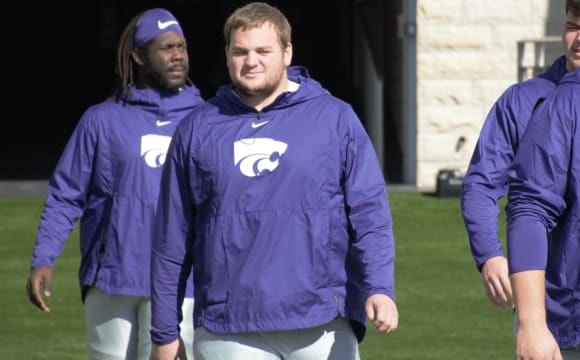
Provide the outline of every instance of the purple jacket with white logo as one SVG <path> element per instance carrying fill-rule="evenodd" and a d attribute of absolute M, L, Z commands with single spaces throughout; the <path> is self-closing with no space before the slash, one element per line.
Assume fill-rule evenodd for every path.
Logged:
<path fill-rule="evenodd" d="M 80 217 L 80 239 L 81 261 L 79 273 L 79 281 L 82 290 L 94 285 L 107 294 L 148 297 L 150 293 L 150 260 L 152 224 L 156 208 L 162 168 L 171 137 L 177 126 L 194 107 L 204 102 L 197 88 L 188 86 L 177 93 L 161 93 L 153 89 L 132 89 L 131 100 L 122 99 L 118 102 L 108 100 L 92 106 L 84 113 L 60 158 L 49 184 L 48 194 L 40 220 L 31 266 L 51 266 L 62 251 L 66 240 Z"/>
<path fill-rule="evenodd" d="M 351 106 L 332 96 L 301 67 L 289 67 L 287 76 L 299 87 L 281 95 L 270 105 L 258 112 L 239 98 L 230 86 L 221 87 L 217 95 L 192 113 L 191 121 L 185 121 L 177 128 L 164 169 L 152 258 L 152 336 L 154 343 L 162 344 L 178 338 L 178 304 L 189 262 L 194 261 L 195 301 L 194 324 L 215 333 L 259 332 L 314 327 L 331 321 L 339 316 L 350 319 L 359 339 L 363 339 L 366 320 L 364 304 L 368 296 L 379 293 L 394 297 L 394 242 L 391 216 L 384 179 L 372 144 Z"/>
<path fill-rule="evenodd" d="M 580 69 L 564 76 L 556 89 L 535 109 L 510 170 L 507 236 L 510 273 L 533 270 L 545 270 L 547 295 L 546 300 L 548 326 L 562 349 L 580 346 L 580 147 L 580 89 Z"/>
<path fill-rule="evenodd" d="M 530 117 L 534 106 L 538 100 L 552 91 L 566 72 L 566 60 L 564 55 L 555 61 L 544 73 L 527 81 L 515 84 L 508 88 L 495 103 L 488 115 L 483 126 L 467 172 L 463 180 L 461 195 L 461 205 L 464 222 L 469 238 L 471 252 L 478 269 L 490 258 L 503 255 L 502 245 L 498 238 L 498 200 L 507 194 L 508 186 L 508 169 Z"/>

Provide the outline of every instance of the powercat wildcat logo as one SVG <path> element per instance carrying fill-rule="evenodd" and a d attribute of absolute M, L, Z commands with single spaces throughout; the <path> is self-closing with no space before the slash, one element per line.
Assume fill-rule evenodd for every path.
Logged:
<path fill-rule="evenodd" d="M 289 146 L 285 143 L 268 138 L 247 138 L 234 142 L 234 164 L 239 168 L 243 175 L 250 177 L 255 177 L 265 175 L 276 170 L 279 165 L 281 158 Z"/>
<path fill-rule="evenodd" d="M 153 168 L 157 168 L 161 167 L 164 163 L 166 158 L 166 154 L 171 140 L 170 136 L 157 135 L 152 134 L 141 136 L 141 144 L 140 155 L 144 158 L 145 162 L 149 167 Z"/>

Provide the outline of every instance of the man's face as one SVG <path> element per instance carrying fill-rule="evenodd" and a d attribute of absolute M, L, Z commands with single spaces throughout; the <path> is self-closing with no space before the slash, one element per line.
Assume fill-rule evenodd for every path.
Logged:
<path fill-rule="evenodd" d="M 286 69 L 290 64 L 292 56 L 292 48 L 290 44 L 282 49 L 277 33 L 270 23 L 266 23 L 259 27 L 242 30 L 238 29 L 231 33 L 229 46 L 226 50 L 227 65 L 230 77 L 236 88 L 243 97 L 261 100 L 276 96 L 286 90 Z"/>
<path fill-rule="evenodd" d="M 147 85 L 151 87 L 159 88 L 169 90 L 175 90 L 185 84 L 189 69 L 189 65 L 186 42 L 181 34 L 174 32 L 166 32 L 156 37 L 149 45 L 148 52 L 145 57 L 145 74 Z"/>
<path fill-rule="evenodd" d="M 566 16 L 566 20 L 563 31 L 562 38 L 563 49 L 567 60 L 567 70 L 572 71 L 580 66 L 580 17 L 568 11 Z"/>

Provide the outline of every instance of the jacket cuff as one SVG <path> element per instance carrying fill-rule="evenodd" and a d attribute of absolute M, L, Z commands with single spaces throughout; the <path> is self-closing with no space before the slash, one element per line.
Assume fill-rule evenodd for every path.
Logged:
<path fill-rule="evenodd" d="M 524 271 L 537 270 L 545 270 L 547 262 L 548 240 L 546 227 L 541 221 L 534 217 L 528 216 L 522 216 L 514 219 L 509 222 L 507 228 L 507 237 L 508 261 L 510 274 Z"/>

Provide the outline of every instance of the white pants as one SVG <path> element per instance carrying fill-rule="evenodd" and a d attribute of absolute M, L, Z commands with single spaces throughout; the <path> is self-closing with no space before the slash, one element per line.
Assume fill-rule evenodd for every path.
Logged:
<path fill-rule="evenodd" d="M 353 331 L 348 321 L 342 318 L 338 318 L 330 323 L 313 328 L 296 330 L 268 332 L 263 333 L 225 334 L 213 334 L 200 327 L 195 329 L 194 350 L 196 360 L 320 360 L 324 359 L 333 360 L 359 360 L 358 344 Z"/>
<path fill-rule="evenodd" d="M 85 300 L 86 338 L 89 360 L 123 360 L 128 359 L 149 360 L 151 347 L 150 328 L 151 321 L 150 304 L 150 298 L 126 296 L 114 296 L 108 295 L 93 287 L 88 292 Z M 184 319 L 180 325 L 182 338 L 186 346 L 188 360 L 193 360 L 192 346 L 193 340 L 193 299 L 185 298 L 182 309 Z"/>

